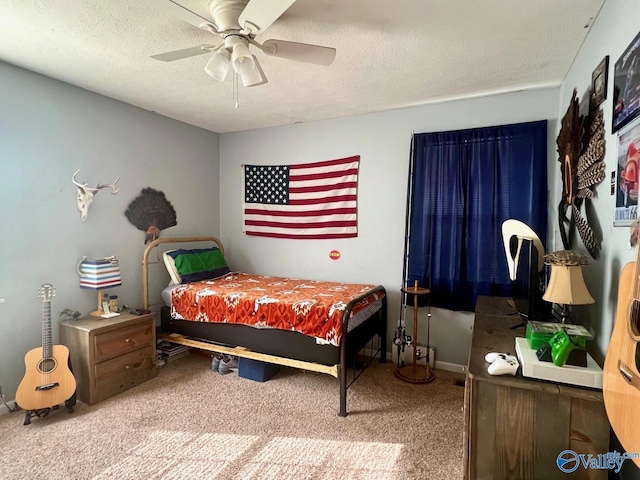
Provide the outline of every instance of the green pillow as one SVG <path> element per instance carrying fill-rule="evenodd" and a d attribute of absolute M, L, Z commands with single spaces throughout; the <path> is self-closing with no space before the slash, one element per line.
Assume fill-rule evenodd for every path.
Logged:
<path fill-rule="evenodd" d="M 172 274 L 172 281 L 179 280 L 179 283 L 187 283 L 205 280 L 219 277 L 230 272 L 230 270 L 221 251 L 216 247 L 204 249 L 193 249 L 191 250 L 181 249 L 165 252 L 165 264 L 173 263 L 175 270 L 175 278 Z"/>

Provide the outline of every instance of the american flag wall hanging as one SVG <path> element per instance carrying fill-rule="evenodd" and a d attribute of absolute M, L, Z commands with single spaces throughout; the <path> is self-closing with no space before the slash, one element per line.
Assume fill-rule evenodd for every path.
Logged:
<path fill-rule="evenodd" d="M 244 201 L 243 205 L 244 231 L 248 235 L 294 239 L 328 239 L 357 237 L 357 189 L 358 171 L 360 156 L 353 156 L 347 158 L 293 165 L 244 165 Z"/>

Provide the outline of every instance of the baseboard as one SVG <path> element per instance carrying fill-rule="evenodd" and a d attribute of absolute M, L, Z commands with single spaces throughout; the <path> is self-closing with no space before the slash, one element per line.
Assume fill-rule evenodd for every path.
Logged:
<path fill-rule="evenodd" d="M 462 365 L 448 362 L 444 362 L 436 360 L 435 364 L 435 368 L 442 370 L 465 374 L 466 372 L 466 365 Z"/>
<path fill-rule="evenodd" d="M 466 374 L 466 365 L 462 365 L 449 362 L 445 362 L 436 360 L 435 363 L 435 368 L 437 369 L 459 373 Z M 387 352 L 387 361 L 396 362 L 396 359 L 393 358 L 393 352 Z"/>
<path fill-rule="evenodd" d="M 445 362 L 436 360 L 435 363 L 435 368 L 441 370 L 453 372 L 455 373 L 466 374 L 466 365 L 457 364 L 449 362 Z M 395 363 L 396 361 L 393 357 L 393 353 L 387 351 L 386 356 L 387 362 Z M 380 354 L 378 352 L 374 357 L 380 359 Z"/>
<path fill-rule="evenodd" d="M 10 413 L 11 413 L 9 409 L 8 409 L 6 405 L 2 404 L 0 404 L 0 416 L 3 415 Z M 15 401 L 16 400 L 7 402 L 7 405 L 9 405 L 10 408 L 15 409 Z"/>

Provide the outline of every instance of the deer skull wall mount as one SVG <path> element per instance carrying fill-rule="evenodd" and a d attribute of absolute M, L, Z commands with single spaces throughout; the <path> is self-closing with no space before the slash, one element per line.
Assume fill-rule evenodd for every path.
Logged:
<path fill-rule="evenodd" d="M 121 177 L 119 177 L 111 184 L 104 184 L 106 185 L 99 184 L 94 188 L 88 187 L 86 183 L 79 183 L 75 178 L 81 169 L 79 169 L 73 174 L 72 179 L 73 183 L 78 187 L 77 194 L 77 206 L 81 213 L 82 222 L 85 222 L 88 214 L 88 209 L 93 200 L 93 198 L 98 191 L 104 188 L 112 188 L 112 195 L 116 194 L 121 190 L 115 186 Z"/>

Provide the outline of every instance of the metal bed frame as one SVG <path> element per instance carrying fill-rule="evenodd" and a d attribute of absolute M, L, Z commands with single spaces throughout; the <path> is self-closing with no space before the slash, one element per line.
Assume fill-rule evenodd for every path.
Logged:
<path fill-rule="evenodd" d="M 158 334 L 157 338 L 199 349 L 232 355 L 331 375 L 339 379 L 340 387 L 340 401 L 339 416 L 347 416 L 347 390 L 379 354 L 381 363 L 386 363 L 386 338 L 387 298 L 385 288 L 381 284 L 368 292 L 352 300 L 347 306 L 343 316 L 343 333 L 339 347 L 324 345 L 318 347 L 330 353 L 328 357 L 323 353 L 320 357 L 326 359 L 309 361 L 301 351 L 309 348 L 309 344 L 296 350 L 298 358 L 291 358 L 283 355 L 282 345 L 290 345 L 294 342 L 307 337 L 299 333 L 274 329 L 260 329 L 232 324 L 214 324 L 170 319 L 167 306 L 163 306 L 161 330 Z M 216 328 L 237 327 L 254 330 L 257 337 L 266 331 L 272 340 L 276 335 L 280 342 L 280 347 L 271 347 L 275 342 L 254 342 L 252 350 L 242 346 L 242 337 L 235 339 L 236 345 L 222 344 L 196 328 L 204 328 L 208 325 L 217 325 Z M 199 242 L 215 243 L 224 255 L 224 248 L 220 240 L 215 237 L 186 237 L 182 238 L 160 238 L 150 243 L 144 250 L 142 263 L 143 269 L 143 306 L 148 310 L 151 306 L 149 299 L 149 266 L 163 262 L 159 260 L 149 261 L 150 254 L 160 245 Z M 348 332 L 348 323 L 352 308 L 361 300 L 376 292 L 383 292 L 384 296 L 381 300 L 381 308 L 352 330 Z M 368 345 L 369 357 L 365 357 L 360 368 L 355 368 L 356 357 Z M 352 378 L 348 380 L 348 365 L 354 366 Z M 373 342 L 376 335 L 378 339 L 377 345 Z M 337 364 L 331 359 L 338 359 Z"/>

